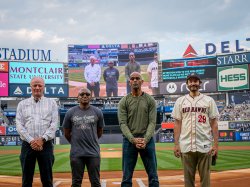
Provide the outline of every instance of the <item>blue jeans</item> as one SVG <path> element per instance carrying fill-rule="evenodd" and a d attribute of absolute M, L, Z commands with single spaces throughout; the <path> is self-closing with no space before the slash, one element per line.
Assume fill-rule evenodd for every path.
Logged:
<path fill-rule="evenodd" d="M 84 174 L 85 164 L 87 167 L 88 172 L 90 183 L 91 181 L 91 187 L 101 187 L 100 180 L 100 157 L 70 157 L 70 161 L 72 173 L 72 187 L 81 187 Z"/>
<path fill-rule="evenodd" d="M 149 142 L 147 144 L 145 149 L 137 149 L 134 144 L 130 143 L 128 139 L 124 137 L 123 140 L 123 154 L 122 161 L 123 177 L 121 185 L 123 187 L 132 187 L 132 179 L 135 166 L 137 161 L 138 156 L 138 152 L 139 153 L 142 160 L 148 176 L 148 183 L 149 187 L 159 187 L 159 184 L 157 170 L 157 163 L 155 151 L 155 144 L 153 138 L 151 138 Z"/>
<path fill-rule="evenodd" d="M 53 147 L 52 141 L 48 141 L 44 143 L 43 150 L 41 151 L 36 151 L 31 148 L 30 144 L 24 141 L 23 140 L 21 151 L 20 158 L 22 170 L 22 187 L 32 187 L 34 173 L 36 161 L 37 159 L 39 165 L 40 175 L 43 187 L 53 187 L 53 182 L 52 167 L 54 162 Z"/>

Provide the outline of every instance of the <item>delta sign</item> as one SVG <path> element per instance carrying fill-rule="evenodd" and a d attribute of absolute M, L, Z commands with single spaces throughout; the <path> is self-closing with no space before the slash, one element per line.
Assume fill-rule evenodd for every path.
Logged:
<path fill-rule="evenodd" d="M 235 40 L 235 51 L 231 51 L 229 50 L 233 48 L 233 43 L 230 43 L 230 41 L 221 41 L 220 43 L 220 47 L 221 51 L 220 52 L 214 43 L 206 43 L 205 46 L 206 55 L 214 55 L 216 53 L 222 53 L 224 54 L 234 52 L 242 52 L 246 50 L 247 50 L 247 48 L 243 48 L 240 44 L 240 41 L 239 40 Z M 245 41 L 249 42 L 250 40 L 250 38 L 246 38 Z"/>
<path fill-rule="evenodd" d="M 221 67 L 217 67 L 217 73 L 218 87 L 218 91 L 222 91 L 239 90 L 249 89 L 248 69 L 248 65 L 246 64 L 244 65 L 229 66 Z"/>

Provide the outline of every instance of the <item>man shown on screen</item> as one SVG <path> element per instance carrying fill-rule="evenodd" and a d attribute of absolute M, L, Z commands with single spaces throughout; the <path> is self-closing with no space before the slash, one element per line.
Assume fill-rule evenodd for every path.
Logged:
<path fill-rule="evenodd" d="M 114 96 L 118 96 L 118 87 L 119 73 L 118 69 L 114 68 L 113 65 L 114 67 L 114 62 L 113 60 L 109 60 L 108 65 L 109 66 L 108 68 L 104 70 L 103 76 L 104 80 L 106 83 L 106 91 L 107 97 L 111 97 L 112 93 L 113 95 Z"/>
<path fill-rule="evenodd" d="M 150 82 L 149 83 L 149 88 L 152 89 L 152 94 L 155 95 L 159 94 L 158 79 L 158 55 L 156 51 L 154 54 L 154 61 L 150 63 L 147 69 L 147 70 L 149 77 Z"/>
<path fill-rule="evenodd" d="M 93 95 L 93 91 L 95 97 L 99 97 L 100 87 L 101 70 L 101 66 L 100 68 L 99 64 L 96 64 L 96 58 L 95 56 L 91 56 L 90 59 L 90 64 L 86 66 L 84 72 L 84 76 L 87 82 L 87 88 L 91 91 L 91 95 Z"/>
<path fill-rule="evenodd" d="M 135 72 L 139 72 L 140 74 L 141 70 L 140 67 L 140 63 L 136 62 L 135 59 L 135 54 L 132 52 L 130 52 L 129 55 L 129 61 L 125 66 L 125 74 L 127 82 L 127 93 L 128 95 L 131 91 L 130 82 L 130 77 L 131 73 Z"/>

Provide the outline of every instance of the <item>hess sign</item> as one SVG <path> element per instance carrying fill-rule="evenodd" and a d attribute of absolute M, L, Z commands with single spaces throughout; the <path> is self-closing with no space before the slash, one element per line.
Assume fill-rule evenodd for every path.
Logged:
<path fill-rule="evenodd" d="M 220 67 L 218 67 L 218 91 L 241 90 L 250 88 L 249 87 L 248 80 L 248 65 L 237 65 L 239 66 Z"/>

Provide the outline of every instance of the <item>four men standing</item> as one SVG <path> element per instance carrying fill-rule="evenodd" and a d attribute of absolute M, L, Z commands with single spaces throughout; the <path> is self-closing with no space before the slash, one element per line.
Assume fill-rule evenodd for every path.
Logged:
<path fill-rule="evenodd" d="M 196 73 L 192 73 L 187 78 L 186 83 L 191 93 L 177 99 L 172 114 L 175 121 L 174 134 L 175 142 L 174 153 L 176 157 L 181 157 L 183 162 L 184 170 L 185 186 L 189 187 L 194 187 L 196 168 L 198 168 L 201 180 L 201 187 L 210 187 L 210 168 L 212 155 L 217 157 L 218 151 L 218 129 L 217 118 L 219 114 L 215 102 L 211 97 L 201 94 L 199 90 L 202 81 Z M 140 155 L 147 173 L 149 186 L 159 186 L 155 145 L 153 137 L 156 124 L 156 104 L 154 98 L 141 90 L 143 80 L 140 72 L 135 72 L 141 68 L 134 60 L 134 54 L 130 53 L 130 62 L 135 64 L 127 64 L 125 70 L 126 74 L 132 71 L 129 77 L 129 84 L 132 91 L 120 100 L 118 110 L 119 125 L 123 134 L 123 152 L 122 161 L 123 177 L 121 186 L 132 186 L 132 178 L 138 155 Z M 31 81 L 32 97 L 20 102 L 17 108 L 17 113 L 16 120 L 18 133 L 23 141 L 20 158 L 23 174 L 22 187 L 32 186 L 34 172 L 36 160 L 38 161 L 43 186 L 53 186 L 52 168 L 54 161 L 52 140 L 55 135 L 56 128 L 58 121 L 58 111 L 56 103 L 53 100 L 45 98 L 43 95 L 45 83 L 43 79 L 39 77 L 34 77 Z M 87 81 L 87 88 L 80 89 L 77 98 L 80 105 L 70 108 L 65 116 L 63 123 L 64 133 L 66 138 L 71 145 L 70 160 L 72 171 L 72 187 L 81 187 L 85 166 L 87 167 L 90 181 L 92 186 L 100 186 L 100 149 L 98 141 L 103 132 L 104 124 L 104 119 L 101 110 L 95 107 L 90 105 L 91 95 L 91 90 L 94 91 L 95 98 L 99 96 L 100 66 L 95 65 L 95 58 L 91 57 L 91 64 L 85 68 L 85 78 Z M 107 96 L 117 96 L 117 82 L 119 78 L 119 71 L 113 67 L 113 61 L 109 61 L 109 68 L 105 70 L 103 74 L 106 85 Z M 150 64 L 147 70 L 151 79 L 151 88 L 158 88 L 155 77 L 159 78 L 154 71 L 158 71 L 157 54 L 155 54 L 155 64 Z M 158 93 L 153 90 L 153 94 Z"/>

